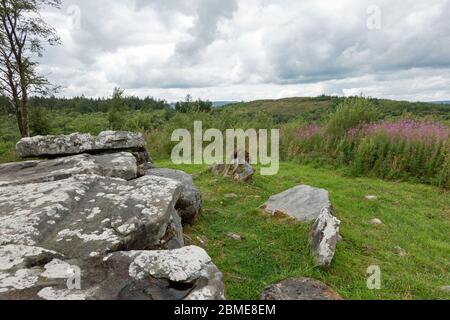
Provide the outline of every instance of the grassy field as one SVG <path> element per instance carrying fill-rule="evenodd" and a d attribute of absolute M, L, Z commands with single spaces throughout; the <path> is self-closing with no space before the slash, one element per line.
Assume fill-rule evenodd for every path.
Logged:
<path fill-rule="evenodd" d="M 196 183 L 203 195 L 203 212 L 195 225 L 186 230 L 193 244 L 204 247 L 224 274 L 228 299 L 258 299 L 265 286 L 290 277 L 306 276 L 324 281 L 347 299 L 450 299 L 449 294 L 441 291 L 440 287 L 450 285 L 450 195 L 448 191 L 425 185 L 390 182 L 366 178 L 351 178 L 335 170 L 283 163 L 278 176 L 264 177 L 258 174 L 250 184 L 238 184 L 226 178 L 212 176 L 201 166 L 176 166 L 167 161 L 160 161 L 157 165 L 183 170 L 194 175 Z M 329 190 L 336 214 L 342 221 L 341 233 L 344 239 L 339 244 L 332 268 L 327 272 L 314 267 L 308 240 L 309 226 L 284 218 L 274 218 L 258 209 L 269 196 L 299 184 L 307 184 Z M 366 284 L 366 270 L 371 264 L 380 266 L 382 273 L 382 290 L 368 290 Z M 236 241 L 226 236 L 230 232 L 237 233 L 245 237 L 244 241 Z M 372 226 L 369 221 L 374 218 L 379 218 L 385 223 L 380 226 Z M 400 247 L 407 252 L 407 256 L 400 257 L 395 247 Z M 376 201 L 366 200 L 365 195 L 375 195 L 380 198 Z M 238 198 L 226 197 L 233 192 Z"/>

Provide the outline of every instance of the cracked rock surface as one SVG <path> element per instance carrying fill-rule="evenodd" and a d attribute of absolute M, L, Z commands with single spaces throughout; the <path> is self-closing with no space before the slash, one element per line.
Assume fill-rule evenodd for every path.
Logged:
<path fill-rule="evenodd" d="M 31 183 L 35 183 L 56 181 L 82 174 L 93 174 L 108 177 L 121 178 L 125 180 L 130 180 L 138 178 L 137 169 L 138 171 L 136 159 L 131 153 L 113 153 L 115 154 L 94 155 L 84 154 L 51 160 L 43 160 L 29 161 L 0 165 L 0 186 L 21 185 Z"/>
<path fill-rule="evenodd" d="M 341 221 L 334 217 L 331 210 L 327 208 L 323 208 L 319 216 L 313 225 L 310 234 L 310 239 L 315 260 L 317 266 L 329 268 L 331 264 L 335 254 L 337 242 L 342 238 L 339 233 Z"/>
<path fill-rule="evenodd" d="M 171 179 L 178 181 L 181 185 L 181 195 L 176 205 L 176 207 L 182 219 L 183 224 L 193 224 L 201 208 L 201 195 L 199 190 L 195 187 L 192 176 L 182 171 L 169 169 L 159 168 L 153 168 L 146 172 L 147 175 L 163 177 Z"/>
<path fill-rule="evenodd" d="M 184 173 L 160 170 L 157 174 L 138 176 L 139 157 L 126 151 L 96 154 L 84 154 L 49 160 L 33 161 L 0 165 L 0 299 L 37 299 L 60 300 L 107 299 L 224 299 L 223 276 L 203 249 L 196 247 L 184 247 L 182 217 L 195 217 L 200 209 L 200 195 L 194 186 L 190 176 Z M 136 136 L 118 132 L 101 134 L 92 141 L 88 136 L 44 137 L 30 138 L 34 144 L 43 146 L 41 154 L 53 154 L 70 153 L 88 148 L 134 148 L 140 144 L 134 140 Z M 25 148 L 26 141 L 18 144 L 18 150 Z M 38 154 L 32 149 L 21 154 Z M 140 151 L 146 161 L 147 150 Z M 190 203 L 181 208 L 180 204 Z"/>
<path fill-rule="evenodd" d="M 145 141 L 143 135 L 138 133 L 115 131 L 106 131 L 101 133 L 97 136 L 93 136 L 89 134 L 74 133 L 70 135 L 48 136 L 38 136 L 22 139 L 17 143 L 16 148 L 18 155 L 23 158 L 34 157 L 66 156 L 87 153 L 94 153 L 128 151 L 134 151 L 136 152 L 145 151 Z"/>

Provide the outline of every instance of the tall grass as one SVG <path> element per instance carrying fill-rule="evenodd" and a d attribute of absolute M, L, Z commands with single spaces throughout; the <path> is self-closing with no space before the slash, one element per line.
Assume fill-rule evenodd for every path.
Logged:
<path fill-rule="evenodd" d="M 450 189 L 450 155 L 449 142 L 450 132 L 449 127 L 435 121 L 422 120 L 399 119 L 391 121 L 378 121 L 379 117 L 376 109 L 367 99 L 353 98 L 341 104 L 322 126 L 314 125 L 303 126 L 296 129 L 294 138 L 288 143 L 286 155 L 290 159 L 298 159 L 302 161 L 324 161 L 339 165 L 346 165 L 354 175 L 360 175 L 399 180 L 411 179 L 423 183 L 428 183 Z M 284 133 L 292 136 L 292 128 L 289 133 Z"/>

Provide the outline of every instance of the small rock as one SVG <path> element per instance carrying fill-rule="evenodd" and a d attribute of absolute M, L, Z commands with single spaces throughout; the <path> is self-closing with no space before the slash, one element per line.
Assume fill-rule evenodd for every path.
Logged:
<path fill-rule="evenodd" d="M 228 237 L 232 239 L 237 241 L 241 241 L 245 239 L 246 238 L 236 233 L 235 233 L 230 232 L 226 234 L 227 236 Z"/>
<path fill-rule="evenodd" d="M 384 223 L 379 219 L 375 218 L 373 219 L 369 222 L 373 225 L 381 225 Z"/>
<path fill-rule="evenodd" d="M 450 293 L 450 286 L 442 286 L 438 289 L 441 289 L 439 290 L 445 293 Z"/>
<path fill-rule="evenodd" d="M 331 211 L 327 208 L 323 208 L 321 213 L 312 227 L 310 235 L 310 240 L 312 244 L 312 248 L 317 266 L 324 267 L 329 267 L 334 257 L 337 243 L 341 238 L 339 232 L 341 222 L 337 218 L 333 216 Z"/>
<path fill-rule="evenodd" d="M 365 198 L 370 201 L 373 201 L 378 200 L 378 197 L 373 195 L 367 195 Z"/>
<path fill-rule="evenodd" d="M 408 255 L 406 251 L 400 247 L 398 246 L 397 245 L 394 249 L 396 250 L 398 255 L 401 257 L 406 257 Z"/>
<path fill-rule="evenodd" d="M 198 236 L 196 237 L 198 242 L 203 246 L 207 245 L 208 241 L 206 237 Z"/>
<path fill-rule="evenodd" d="M 311 300 L 343 300 L 343 298 L 329 287 L 323 283 L 313 279 L 305 278 L 294 279 L 296 278 L 283 281 L 280 283 L 267 287 L 263 292 L 261 296 L 261 300 Z"/>
<path fill-rule="evenodd" d="M 225 194 L 225 198 L 229 199 L 232 198 L 236 198 L 239 196 L 233 193 L 228 193 L 230 194 Z"/>
<path fill-rule="evenodd" d="M 234 181 L 241 182 L 247 182 L 251 180 L 255 172 L 255 170 L 251 164 L 249 164 L 249 159 L 247 153 L 244 158 L 240 160 L 240 152 L 235 152 L 233 156 L 233 154 L 229 157 L 230 161 L 225 164 L 217 164 L 210 167 L 209 171 L 215 175 L 228 177 L 232 177 Z"/>

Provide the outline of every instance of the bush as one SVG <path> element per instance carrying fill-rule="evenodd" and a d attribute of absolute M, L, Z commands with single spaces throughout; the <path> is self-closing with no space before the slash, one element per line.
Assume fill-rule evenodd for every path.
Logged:
<path fill-rule="evenodd" d="M 349 129 L 355 128 L 361 125 L 375 121 L 380 118 L 380 114 L 372 102 L 368 99 L 358 97 L 354 97 L 343 101 L 338 106 L 336 112 L 330 115 L 325 131 L 328 136 L 334 140 L 341 138 L 346 134 Z"/>

